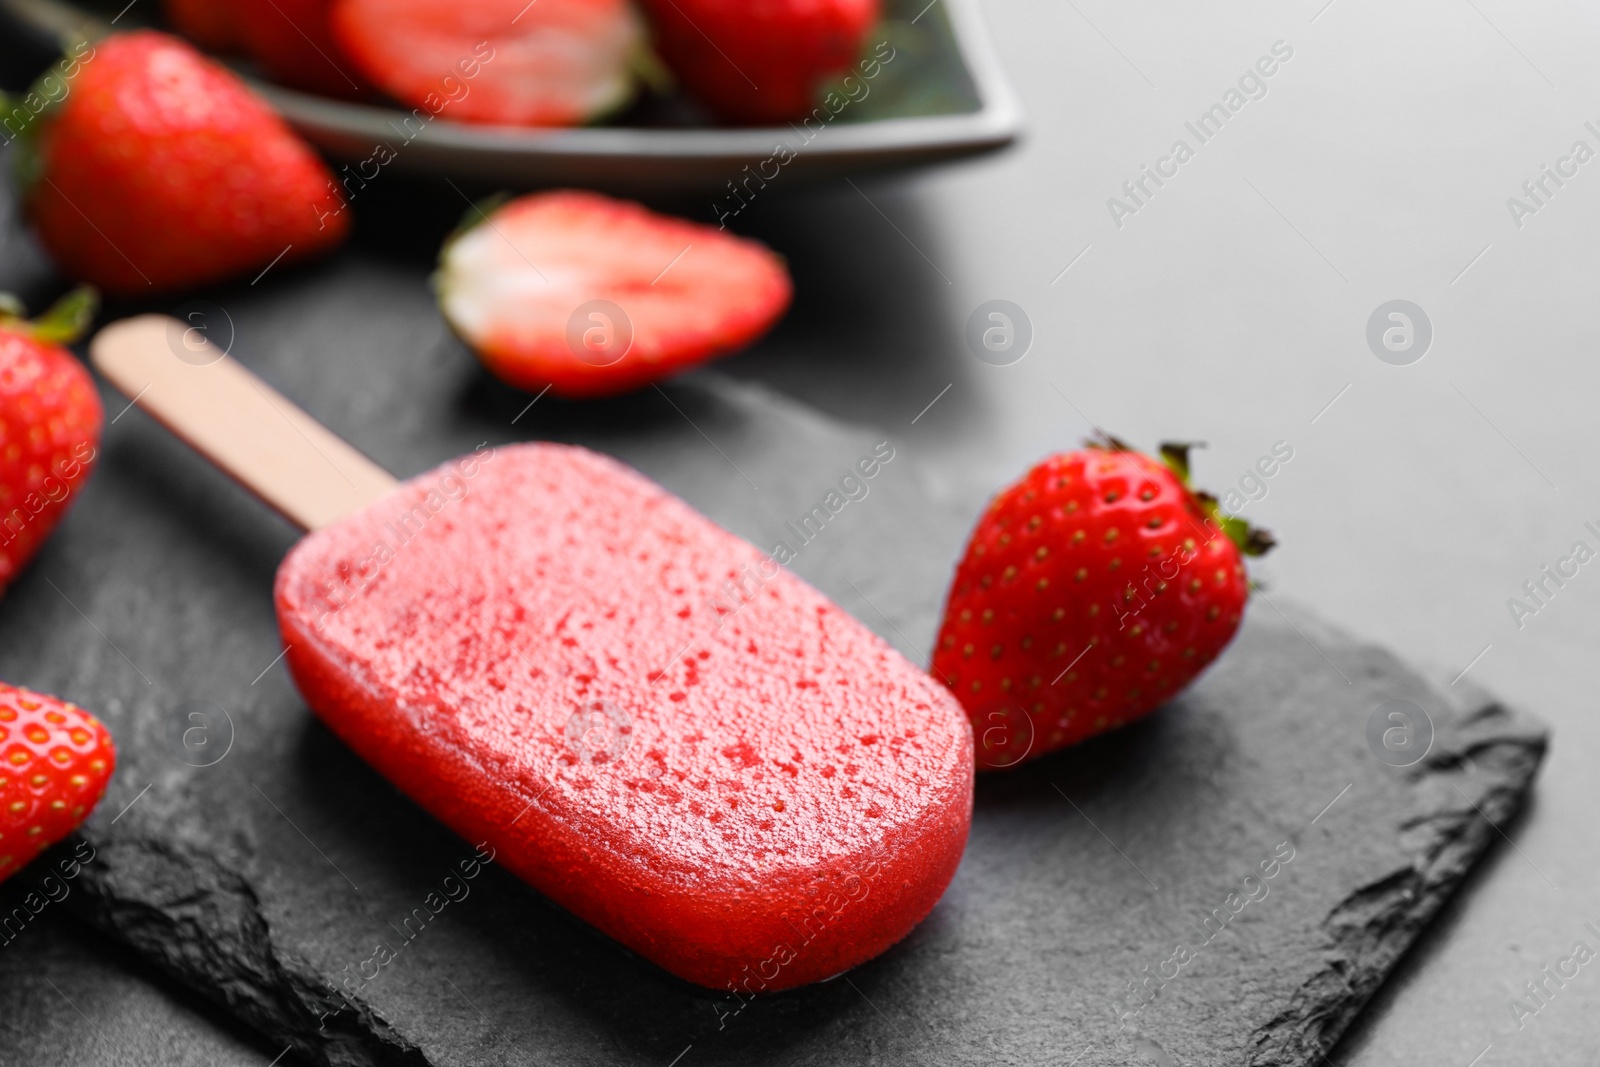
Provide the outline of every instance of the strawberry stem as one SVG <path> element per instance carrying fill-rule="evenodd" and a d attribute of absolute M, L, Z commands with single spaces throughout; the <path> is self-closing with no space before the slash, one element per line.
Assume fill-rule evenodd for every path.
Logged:
<path fill-rule="evenodd" d="M 40 75 L 25 93 L 17 94 L 0 93 L 0 113 L 6 116 L 9 130 L 14 134 L 8 139 L 13 146 L 11 165 L 15 188 L 21 200 L 26 201 L 40 176 L 43 166 L 38 145 L 40 130 L 53 120 L 68 92 L 63 87 L 62 63 L 56 63 Z M 88 43 L 81 35 L 70 33 L 60 40 L 64 58 L 77 50 L 76 45 Z M 20 117 L 20 126 L 13 123 Z M 51 79 L 57 82 L 52 88 Z"/>
<path fill-rule="evenodd" d="M 1192 449 L 1206 447 L 1206 442 L 1162 442 L 1158 447 L 1159 454 L 1166 466 L 1176 474 L 1185 485 L 1189 485 L 1191 470 L 1189 454 Z"/>
<path fill-rule="evenodd" d="M 513 194 L 507 191 L 500 191 L 476 201 L 471 204 L 446 240 L 446 245 L 489 221 L 494 214 L 502 207 L 513 199 Z"/>
<path fill-rule="evenodd" d="M 0 327 L 23 333 L 43 342 L 59 345 L 70 345 L 82 336 L 91 324 L 98 309 L 99 295 L 93 287 L 83 286 L 71 291 L 59 299 L 39 317 L 31 321 L 26 320 L 24 306 L 18 298 L 8 293 L 0 293 Z"/>
<path fill-rule="evenodd" d="M 1257 558 L 1268 553 L 1277 543 L 1271 532 L 1253 526 L 1242 518 L 1224 513 L 1217 497 L 1205 491 L 1195 489 L 1191 483 L 1191 453 L 1194 449 L 1207 447 L 1205 442 L 1160 442 L 1158 451 L 1162 461 L 1194 495 L 1206 516 L 1213 521 L 1244 555 Z M 1086 441 L 1087 447 L 1115 451 L 1134 451 L 1130 446 L 1102 430 L 1096 429 L 1094 437 Z"/>
<path fill-rule="evenodd" d="M 1129 444 L 1099 428 L 1095 427 L 1093 434 L 1084 440 L 1085 446 L 1089 448 L 1111 452 L 1132 452 L 1136 450 Z"/>
<path fill-rule="evenodd" d="M 1270 532 L 1250 525 L 1245 519 L 1223 513 L 1215 496 L 1197 491 L 1196 495 L 1209 518 L 1215 521 L 1225 534 L 1245 556 L 1261 557 L 1278 544 Z"/>

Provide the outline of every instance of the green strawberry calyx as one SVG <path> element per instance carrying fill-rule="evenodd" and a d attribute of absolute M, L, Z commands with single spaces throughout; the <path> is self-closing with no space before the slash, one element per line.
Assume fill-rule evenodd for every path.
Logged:
<path fill-rule="evenodd" d="M 62 58 L 39 76 L 25 93 L 13 94 L 0 93 L 0 139 L 12 147 L 12 171 L 19 198 L 26 203 L 33 188 L 43 176 L 44 165 L 40 151 L 40 139 L 44 130 L 56 117 L 64 100 L 70 95 L 73 80 L 84 64 L 93 59 L 94 45 L 74 32 L 62 39 Z"/>
<path fill-rule="evenodd" d="M 1253 526 L 1242 518 L 1224 513 L 1217 497 L 1207 491 L 1195 489 L 1190 482 L 1190 453 L 1193 449 L 1206 447 L 1205 442 L 1163 442 L 1157 447 L 1163 462 L 1195 496 L 1208 518 L 1215 522 L 1243 554 L 1250 557 L 1259 557 L 1268 553 L 1278 543 L 1269 531 Z"/>
<path fill-rule="evenodd" d="M 441 256 L 458 239 L 482 225 L 490 223 L 492 219 L 503 207 L 515 198 L 511 192 L 502 190 L 473 202 L 463 214 L 456 226 L 444 241 Z"/>
<path fill-rule="evenodd" d="M 482 225 L 491 224 L 493 216 L 515 198 L 509 191 L 501 191 L 471 203 L 455 227 L 442 242 L 434 271 L 430 278 L 430 284 L 437 297 L 442 298 L 448 281 L 449 256 L 459 240 Z"/>
<path fill-rule="evenodd" d="M 1158 450 L 1162 462 L 1194 496 L 1204 513 L 1235 545 L 1242 554 L 1251 557 L 1262 557 L 1278 543 L 1270 532 L 1252 525 L 1242 518 L 1223 512 L 1217 497 L 1192 485 L 1190 453 L 1195 449 L 1206 447 L 1205 442 L 1168 442 L 1159 443 Z M 1087 447 L 1114 452 L 1132 452 L 1137 450 L 1117 438 L 1097 429 L 1094 437 L 1085 442 Z"/>
<path fill-rule="evenodd" d="M 32 320 L 27 320 L 23 303 L 12 294 L 0 292 L 0 329 L 24 335 L 45 343 L 64 346 L 71 344 L 84 335 L 98 310 L 99 294 L 94 288 L 85 286 L 73 290 L 62 297 L 40 316 Z"/>

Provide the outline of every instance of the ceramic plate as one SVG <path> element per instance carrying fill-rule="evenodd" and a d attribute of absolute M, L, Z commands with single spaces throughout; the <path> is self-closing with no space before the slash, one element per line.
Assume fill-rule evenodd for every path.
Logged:
<path fill-rule="evenodd" d="M 886 0 L 884 21 L 869 38 L 868 51 L 891 57 L 836 115 L 821 105 L 808 122 L 770 128 L 715 127 L 693 103 L 678 96 L 650 94 L 608 124 L 568 129 L 537 129 L 459 124 L 441 117 L 420 128 L 403 126 L 399 108 L 342 102 L 256 81 L 258 87 L 302 134 L 333 157 L 355 161 L 370 159 L 384 145 L 394 157 L 387 165 L 408 171 L 518 187 L 577 185 L 640 193 L 717 192 L 746 177 L 745 167 L 792 182 L 924 164 L 982 154 L 1008 145 L 1020 134 L 1021 114 L 991 49 L 974 0 Z M 45 33 L 103 35 L 115 19 L 118 28 L 148 20 L 154 3 L 128 6 L 72 5 L 56 0 L 0 0 L 0 11 Z"/>

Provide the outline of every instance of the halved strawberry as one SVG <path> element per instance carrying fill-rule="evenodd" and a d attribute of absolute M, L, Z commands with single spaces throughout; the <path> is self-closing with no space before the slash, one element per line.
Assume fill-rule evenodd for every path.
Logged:
<path fill-rule="evenodd" d="M 82 824 L 103 795 L 115 765 L 115 746 L 105 726 L 79 707 L 51 696 L 0 682 L 0 881 L 15 873 L 47 847 L 65 837 Z"/>
<path fill-rule="evenodd" d="M 494 374 L 513 385 L 534 391 L 549 385 L 556 394 L 572 397 L 607 395 L 630 390 L 744 346 L 768 330 L 788 307 L 793 288 L 782 260 L 763 245 L 705 225 L 654 213 L 637 204 L 577 190 L 525 196 L 492 210 L 485 220 L 446 242 L 435 282 L 444 316 Z"/>
<path fill-rule="evenodd" d="M 368 79 L 401 102 L 461 122 L 520 125 L 573 125 L 587 122 L 626 103 L 633 91 L 631 63 L 643 37 L 640 23 L 627 0 L 377 0 L 335 0 L 331 20 L 335 40 Z"/>

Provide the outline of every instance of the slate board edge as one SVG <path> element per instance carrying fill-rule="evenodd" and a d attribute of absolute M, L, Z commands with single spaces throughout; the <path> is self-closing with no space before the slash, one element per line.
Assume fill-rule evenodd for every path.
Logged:
<path fill-rule="evenodd" d="M 1549 729 L 1536 716 L 1504 703 L 1479 686 L 1467 682 L 1459 687 L 1440 685 L 1438 690 L 1462 716 L 1462 736 L 1453 748 L 1433 752 L 1408 774 L 1414 781 L 1476 764 L 1495 768 L 1476 798 L 1463 795 L 1461 807 L 1442 817 L 1427 818 L 1428 839 L 1414 854 L 1414 862 L 1351 892 L 1322 922 L 1331 942 L 1324 952 L 1325 966 L 1303 984 L 1288 1006 L 1250 1036 L 1250 1067 L 1272 1067 L 1329 1062 L 1327 1057 L 1403 956 L 1414 948 L 1427 926 L 1493 846 L 1524 805 L 1549 747 Z"/>
<path fill-rule="evenodd" d="M 310 1062 L 336 1067 L 428 1067 L 430 1061 L 363 1000 L 341 995 L 336 998 L 308 960 L 278 947 L 257 896 L 247 879 L 202 850 L 145 837 L 125 837 L 103 842 L 86 833 L 97 854 L 82 876 L 85 893 L 74 895 L 76 913 L 104 934 L 134 950 L 166 974 L 199 993 L 273 1041 L 286 1043 Z M 158 898 L 147 891 L 152 885 L 167 891 Z"/>

